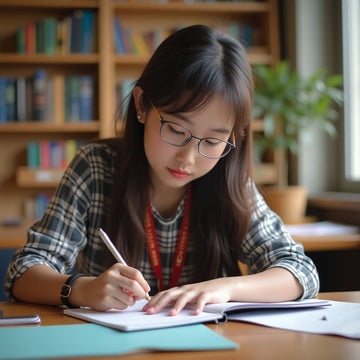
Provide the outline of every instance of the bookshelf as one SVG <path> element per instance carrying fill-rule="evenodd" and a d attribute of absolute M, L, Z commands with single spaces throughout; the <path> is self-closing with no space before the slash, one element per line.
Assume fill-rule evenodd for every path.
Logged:
<path fill-rule="evenodd" d="M 160 29 L 167 32 L 179 26 L 202 23 L 224 29 L 231 24 L 244 24 L 253 31 L 254 42 L 248 45 L 249 61 L 253 63 L 275 64 L 279 59 L 278 6 L 277 0 L 226 2 L 186 2 L 169 0 L 165 3 L 160 1 L 112 0 L 11 0 L 0 0 L 0 77 L 32 77 L 36 69 L 45 69 L 48 79 L 87 75 L 93 78 L 93 97 L 92 118 L 85 122 L 70 122 L 65 120 L 65 110 L 61 108 L 65 95 L 54 85 L 54 110 L 53 118 L 42 121 L 11 121 L 0 124 L 0 161 L 3 166 L 0 172 L 0 220 L 23 217 L 24 211 L 24 202 L 29 198 L 34 197 L 40 192 L 49 193 L 53 191 L 62 170 L 56 169 L 28 169 L 27 164 L 27 145 L 29 141 L 65 141 L 69 139 L 86 140 L 97 137 L 106 137 L 114 135 L 114 117 L 117 104 L 116 87 L 126 79 L 138 77 L 150 55 L 132 52 L 120 54 L 116 51 L 114 19 L 121 18 L 121 23 L 124 28 L 142 34 Z M 94 37 L 93 51 L 86 53 L 64 51 L 50 55 L 36 51 L 20 53 L 17 42 L 18 29 L 28 24 L 34 24 L 48 18 L 63 21 L 79 11 L 89 11 L 96 15 L 93 23 Z M 16 247 L 25 242 L 26 230 L 30 220 L 25 218 L 20 226 L 12 227 L 0 225 L 0 247 Z M 276 183 L 279 163 L 275 155 L 271 162 L 257 166 L 255 171 L 258 183 Z M 253 132 L 262 133 L 262 122 L 254 119 Z"/>

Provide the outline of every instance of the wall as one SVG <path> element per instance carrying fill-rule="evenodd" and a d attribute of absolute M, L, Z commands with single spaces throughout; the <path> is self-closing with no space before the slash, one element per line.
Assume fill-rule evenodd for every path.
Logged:
<path fill-rule="evenodd" d="M 341 26 L 339 14 L 341 0 L 284 0 L 282 4 L 283 8 L 283 57 L 289 59 L 292 63 L 304 76 L 308 76 L 321 68 L 326 68 L 329 73 L 340 73 L 342 68 L 341 43 Z M 337 140 L 331 139 L 325 134 L 316 129 L 312 129 L 312 141 L 310 145 L 302 144 L 293 175 L 291 182 L 306 186 L 309 190 L 310 194 L 314 194 L 324 191 L 336 190 L 338 186 L 338 178 L 337 173 L 341 164 L 342 153 L 338 151 L 338 143 L 341 139 L 342 118 L 339 122 L 339 135 Z"/>

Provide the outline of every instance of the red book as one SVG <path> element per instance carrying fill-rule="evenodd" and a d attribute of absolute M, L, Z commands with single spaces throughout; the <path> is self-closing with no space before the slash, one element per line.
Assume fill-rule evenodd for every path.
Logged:
<path fill-rule="evenodd" d="M 32 23 L 30 23 L 25 25 L 25 45 L 26 53 L 29 54 L 35 54 L 36 50 L 35 28 L 35 25 Z"/>
<path fill-rule="evenodd" d="M 50 157 L 50 141 L 41 141 L 40 148 L 40 164 L 42 169 L 49 169 L 50 167 L 51 162 Z"/>

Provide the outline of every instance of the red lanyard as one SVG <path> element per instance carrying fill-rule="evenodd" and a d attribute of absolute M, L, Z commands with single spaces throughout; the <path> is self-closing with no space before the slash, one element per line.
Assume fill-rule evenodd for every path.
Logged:
<path fill-rule="evenodd" d="M 184 264 L 189 238 L 189 223 L 188 218 L 190 202 L 190 186 L 188 186 L 187 196 L 182 223 L 181 225 L 180 232 L 175 255 L 174 260 L 172 274 L 169 288 L 177 286 Z M 150 202 L 146 210 L 144 224 L 147 237 L 150 258 L 154 272 L 158 280 L 160 291 L 164 290 L 164 287 L 162 273 L 162 268 L 160 254 L 157 240 L 154 220 Z"/>

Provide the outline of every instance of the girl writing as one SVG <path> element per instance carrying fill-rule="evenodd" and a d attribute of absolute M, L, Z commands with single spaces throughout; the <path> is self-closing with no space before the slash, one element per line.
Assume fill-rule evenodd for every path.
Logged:
<path fill-rule="evenodd" d="M 253 183 L 251 169 L 252 158 L 250 125 L 253 90 L 251 69 L 244 48 L 236 41 L 201 24 L 181 29 L 170 36 L 158 47 L 135 84 L 129 101 L 123 136 L 86 145 L 80 149 L 67 169 L 42 219 L 30 228 L 26 245 L 17 251 L 8 269 L 5 285 L 9 296 L 24 301 L 46 304 L 90 307 L 96 310 L 124 309 L 150 293 L 153 297 L 143 309 L 151 315 L 170 305 L 170 315 L 177 315 L 187 303 L 195 303 L 195 314 L 200 313 L 206 303 L 234 301 L 281 301 L 312 297 L 317 294 L 319 286 L 318 275 L 313 263 L 304 253 L 303 247 L 292 240 L 278 216 L 269 209 Z M 129 266 L 117 264 L 97 234 L 99 226 L 105 230 Z M 249 275 L 241 275 L 237 261 L 247 264 Z M 75 264 L 77 273 L 70 275 Z"/>

